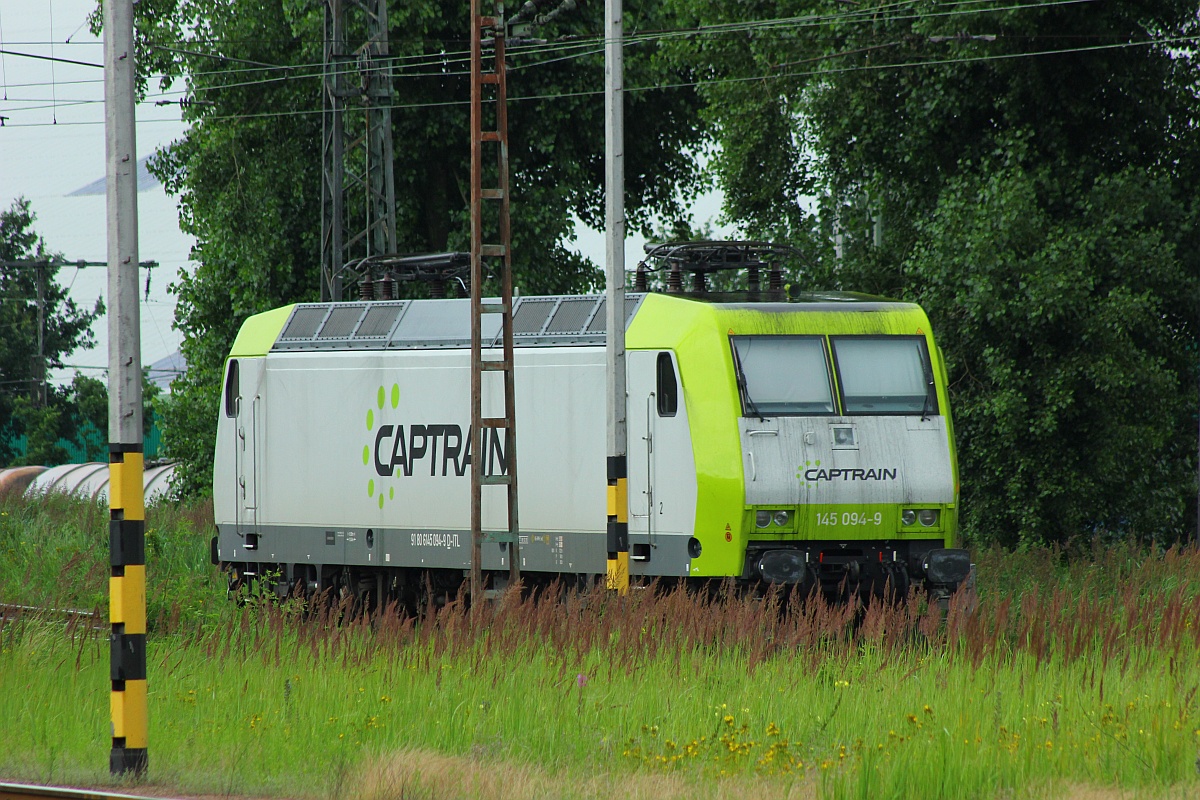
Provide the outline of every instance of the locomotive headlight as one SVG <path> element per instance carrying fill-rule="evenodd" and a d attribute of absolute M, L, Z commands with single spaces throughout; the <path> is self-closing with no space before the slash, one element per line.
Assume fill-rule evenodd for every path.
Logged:
<path fill-rule="evenodd" d="M 927 527 L 931 527 L 937 524 L 939 513 L 937 510 L 931 509 L 922 509 L 916 514 L 921 525 Z"/>
<path fill-rule="evenodd" d="M 912 509 L 905 509 L 902 511 L 901 518 L 902 524 L 906 526 L 910 526 L 915 524 L 917 517 L 916 511 Z"/>
<path fill-rule="evenodd" d="M 787 525 L 790 520 L 790 512 L 785 510 L 782 510 L 775 512 L 773 519 L 776 526 L 783 527 Z"/>
<path fill-rule="evenodd" d="M 757 528 L 765 528 L 770 525 L 772 516 L 770 511 L 761 510 L 756 512 L 755 521 Z"/>

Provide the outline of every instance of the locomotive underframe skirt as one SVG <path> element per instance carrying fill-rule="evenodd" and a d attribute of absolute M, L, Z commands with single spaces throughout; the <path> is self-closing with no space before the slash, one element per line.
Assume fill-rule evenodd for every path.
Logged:
<path fill-rule="evenodd" d="M 852 587 L 864 586 L 870 589 L 881 588 L 890 580 L 894 588 L 905 590 L 907 586 L 896 587 L 897 582 L 922 580 L 926 573 L 924 562 L 928 554 L 935 552 L 960 552 L 943 550 L 944 542 L 939 539 L 925 540 L 847 541 L 842 540 L 773 542 L 760 540 L 753 541 L 747 549 L 743 579 L 785 584 L 799 584 L 833 591 L 844 583 Z"/>
<path fill-rule="evenodd" d="M 391 568 L 440 569 L 470 569 L 471 537 L 468 531 L 450 530 L 379 528 L 336 528 L 297 526 L 260 526 L 255 532 L 239 533 L 231 525 L 219 525 L 214 558 L 216 562 L 326 565 Z M 602 532 L 521 533 L 519 551 L 522 571 L 541 573 L 605 573 L 607 562 L 606 535 Z M 687 550 L 689 535 L 629 533 L 631 554 L 630 573 L 634 575 L 686 577 L 692 561 Z M 481 549 L 484 570 L 508 570 L 509 544 L 485 541 Z"/>

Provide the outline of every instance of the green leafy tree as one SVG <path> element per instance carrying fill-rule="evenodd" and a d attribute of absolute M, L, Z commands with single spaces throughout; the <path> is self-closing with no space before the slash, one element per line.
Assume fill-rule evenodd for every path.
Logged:
<path fill-rule="evenodd" d="M 107 417 L 108 413 L 107 386 L 103 381 L 76 373 L 71 384 L 64 386 L 48 386 L 45 404 L 24 396 L 15 398 L 13 415 L 14 429 L 26 437 L 25 455 L 15 460 L 14 464 L 50 466 L 78 461 L 108 461 Z"/>
<path fill-rule="evenodd" d="M 1186 535 L 1195 488 L 1195 351 L 1195 268 L 1184 265 L 1172 232 L 1180 223 L 1190 224 L 1167 180 L 1131 168 L 1096 180 L 1071 214 L 1055 214 L 1040 196 L 1046 177 L 999 167 L 982 178 L 962 176 L 946 184 L 933 215 L 918 224 L 916 244 L 902 267 L 915 278 L 904 294 L 923 304 L 938 323 L 953 375 L 953 400 L 964 468 L 964 518 L 976 534 L 1011 543 L 1021 540 L 1054 541 L 1089 533 L 1147 538 Z"/>
<path fill-rule="evenodd" d="M 189 369 L 174 385 L 163 422 L 168 449 L 183 462 L 178 473 L 192 492 L 205 491 L 210 481 L 221 365 L 240 324 L 248 315 L 286 303 L 317 299 L 319 285 L 323 4 L 298 0 L 230 4 L 209 0 L 143 0 L 137 7 L 140 69 L 186 87 L 188 133 L 158 155 L 151 167 L 181 202 L 181 228 L 196 237 L 196 271 L 179 278 L 177 320 Z M 596 266 L 572 250 L 573 213 L 595 227 L 602 218 L 603 176 L 602 7 L 588 3 L 536 31 L 546 44 L 509 48 L 509 119 L 513 264 L 517 285 L 526 293 L 578 291 L 599 284 Z M 407 253 L 464 250 L 469 246 L 469 64 L 466 59 L 469 3 L 458 0 L 418 0 L 389 7 L 389 46 L 394 66 L 393 125 L 399 248 Z M 626 114 L 627 209 L 632 225 L 644 228 L 656 214 L 675 217 L 701 180 L 692 152 L 702 139 L 694 90 L 659 91 L 654 86 L 680 83 L 680 70 L 661 61 L 653 40 L 629 51 L 626 82 L 649 90 L 629 93 Z M 660 4 L 626 2 L 626 29 L 653 29 L 667 25 Z"/>
<path fill-rule="evenodd" d="M 1061 540 L 1094 533 L 1175 539 L 1190 534 L 1195 524 L 1196 337 L 1200 330 L 1200 147 L 1200 70 L 1192 43 L 1200 29 L 1194 3 L 1170 0 L 1093 4 L 911 3 L 762 0 L 734 5 L 674 0 L 671 5 L 697 33 L 672 41 L 668 57 L 706 75 L 704 115 L 720 148 L 713 169 L 726 196 L 726 215 L 751 235 L 788 240 L 810 255 L 801 281 L 916 299 L 928 308 L 950 362 L 967 530 L 978 537 L 1007 542 Z"/>
<path fill-rule="evenodd" d="M 59 390 L 47 387 L 45 404 L 41 403 L 41 388 L 44 380 L 38 346 L 38 301 L 40 280 L 43 306 L 42 350 L 46 370 L 63 367 L 63 359 L 78 349 L 95 346 L 91 325 L 104 311 L 103 301 L 98 299 L 90 311 L 79 307 L 55 278 L 61 256 L 48 250 L 45 242 L 34 230 L 35 215 L 28 200 L 19 197 L 8 209 L 0 213 L 0 376 L 0 463 L 11 464 L 18 454 L 13 448 L 15 438 L 32 432 L 37 448 L 37 431 L 45 430 L 61 399 Z M 28 463 L 53 463 L 57 450 L 46 451 L 47 459 Z"/>

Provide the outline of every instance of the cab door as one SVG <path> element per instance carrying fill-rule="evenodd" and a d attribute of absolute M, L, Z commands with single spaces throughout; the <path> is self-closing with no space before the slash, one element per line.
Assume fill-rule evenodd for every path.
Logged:
<path fill-rule="evenodd" d="M 661 549 L 670 540 L 685 541 L 691 535 L 695 511 L 696 481 L 691 439 L 676 361 L 673 352 L 663 351 L 632 351 L 627 354 L 627 451 L 629 519 L 632 562 L 651 562 L 644 567 L 653 574 L 684 574 L 682 545 L 677 541 L 665 550 Z"/>
<path fill-rule="evenodd" d="M 653 469 L 656 393 L 654 368 L 656 353 L 645 351 L 628 351 L 626 355 L 627 371 L 627 459 L 629 516 L 628 525 L 631 534 L 647 534 L 651 532 L 651 510 L 654 504 Z"/>
<path fill-rule="evenodd" d="M 234 435 L 232 445 L 234 449 L 235 504 L 237 532 L 242 535 L 257 532 L 258 486 L 258 434 L 260 426 L 260 411 L 261 403 L 258 391 L 263 365 L 262 359 L 236 359 L 230 361 L 226 387 L 226 407 L 234 419 Z"/>

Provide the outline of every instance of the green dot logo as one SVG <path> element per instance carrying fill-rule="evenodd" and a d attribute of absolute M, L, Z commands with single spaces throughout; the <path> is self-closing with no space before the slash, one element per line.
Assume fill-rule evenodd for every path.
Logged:
<path fill-rule="evenodd" d="M 389 400 L 393 409 L 399 408 L 400 388 L 398 383 L 393 383 L 389 389 L 386 385 L 379 385 L 375 393 L 373 407 L 367 408 L 366 419 L 367 429 L 372 434 L 367 443 L 363 445 L 362 459 L 364 467 L 368 467 L 372 476 L 376 473 L 372 458 L 372 443 L 377 425 L 383 425 L 386 421 L 384 412 Z M 377 487 L 375 477 L 368 478 L 367 487 L 368 497 L 376 500 L 379 508 L 383 510 L 386 500 L 395 500 L 395 489 L 391 486 L 386 486 L 388 476 L 382 476 Z"/>
<path fill-rule="evenodd" d="M 815 488 L 815 484 L 806 482 L 804 475 L 806 469 L 798 467 L 796 477 L 802 484 L 808 488 Z M 805 461 L 804 466 L 805 468 L 814 466 L 813 462 Z M 819 460 L 815 462 L 815 466 L 819 467 L 820 462 Z"/>

